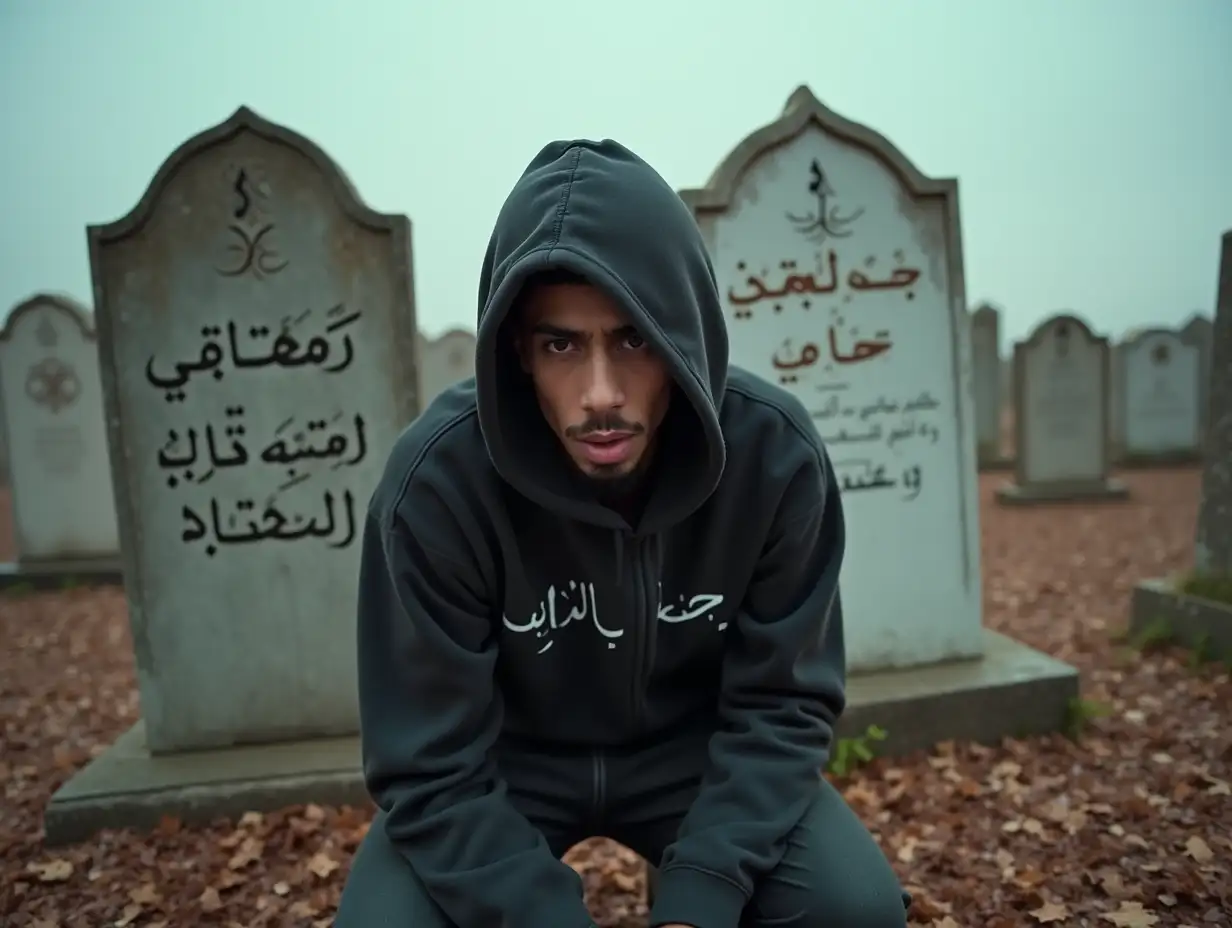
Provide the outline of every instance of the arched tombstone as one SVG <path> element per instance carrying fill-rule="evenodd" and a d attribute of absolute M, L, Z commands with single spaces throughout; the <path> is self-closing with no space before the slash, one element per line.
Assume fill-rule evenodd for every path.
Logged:
<path fill-rule="evenodd" d="M 884 135 L 832 112 L 802 85 L 790 97 L 780 118 L 752 132 L 720 162 L 705 187 L 680 192 L 699 223 L 714 265 L 730 337 L 730 361 L 796 397 L 827 445 L 841 487 L 847 529 L 841 581 L 848 667 L 865 679 L 884 670 L 888 679 L 854 691 L 844 723 L 857 729 L 879 719 L 890 730 L 890 752 L 954 736 L 995 737 L 997 732 L 1050 729 L 1061 723 L 1076 680 L 1074 670 L 984 630 L 982 625 L 976 455 L 970 334 L 964 288 L 957 181 L 925 177 Z M 952 663 L 944 709 L 934 665 Z M 1017 689 L 1028 680 L 1040 697 L 1034 703 Z M 1010 655 L 1030 654 L 1011 669 Z M 967 699 L 981 711 L 958 711 Z M 910 704 L 910 724 L 900 713 Z"/>
<path fill-rule="evenodd" d="M 1121 345 L 1124 423 L 1123 464 L 1143 465 L 1191 462 L 1198 457 L 1201 445 L 1200 383 L 1201 373 L 1201 352 L 1199 346 L 1187 340 L 1177 331 L 1157 328 L 1140 331 Z"/>
<path fill-rule="evenodd" d="M 434 398 L 450 386 L 474 376 L 475 354 L 475 336 L 473 332 L 460 329 L 451 329 L 435 339 L 429 339 L 421 335 L 419 355 L 420 391 L 423 408 L 427 407 Z"/>
<path fill-rule="evenodd" d="M 1145 329 L 1136 327 L 1125 331 L 1118 342 L 1110 343 L 1109 405 L 1109 451 L 1111 463 L 1116 466 L 1123 462 L 1125 454 L 1125 377 L 1124 346 Z"/>
<path fill-rule="evenodd" d="M 224 122 L 189 139 L 168 157 L 128 216 L 88 230 L 101 359 L 126 580 L 143 722 L 56 794 L 45 825 L 62 836 L 98 826 L 103 795 L 129 824 L 163 813 L 197 817 L 326 797 L 362 797 L 353 742 L 332 749 L 318 739 L 355 734 L 358 727 L 354 608 L 366 507 L 397 436 L 419 411 L 410 224 L 405 216 L 377 213 L 363 203 L 339 166 L 311 140 L 242 107 Z M 150 756 L 208 748 L 229 749 L 208 775 L 199 764 L 159 765 Z M 123 783 L 109 782 L 102 771 L 124 756 Z"/>
<path fill-rule="evenodd" d="M 14 307 L 0 332 L 0 412 L 9 459 L 16 563 L 0 565 L 0 583 L 48 585 L 73 579 L 119 582 L 121 578 L 118 533 L 108 453 L 96 338 L 89 312 L 70 298 L 41 292 Z"/>
<path fill-rule="evenodd" d="M 1210 346 L 1209 404 L 1201 496 L 1193 556 L 1193 571 L 1186 574 L 1143 580 L 1136 585 L 1132 600 L 1129 631 L 1131 638 L 1150 632 L 1164 631 L 1181 644 L 1215 660 L 1232 661 L 1232 277 L 1232 230 L 1227 230 L 1221 238 L 1215 316 L 1211 325 Z"/>
<path fill-rule="evenodd" d="M 1000 345 L 1000 311 L 989 303 L 981 303 L 970 315 L 972 358 L 972 382 L 977 438 L 977 461 L 980 469 L 996 469 L 1006 466 L 1007 462 L 1001 448 L 1002 384 Z"/>
<path fill-rule="evenodd" d="M 1180 330 L 1182 337 L 1187 343 L 1198 347 L 1200 364 L 1199 397 L 1200 437 L 1204 442 L 1209 412 L 1209 403 L 1213 338 L 1213 324 L 1210 318 L 1199 313 L 1195 313 Z"/>
<path fill-rule="evenodd" d="M 1126 498 L 1126 486 L 1109 478 L 1108 414 L 1110 353 L 1107 339 L 1094 334 L 1083 320 L 1066 312 L 1043 320 L 1026 340 L 1015 344 L 1014 352 L 1016 452 L 1014 482 L 998 488 L 997 499 L 1010 504 Z"/>

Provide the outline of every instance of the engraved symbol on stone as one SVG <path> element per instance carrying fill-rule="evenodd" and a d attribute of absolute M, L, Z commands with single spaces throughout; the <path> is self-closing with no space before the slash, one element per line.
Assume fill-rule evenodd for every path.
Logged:
<path fill-rule="evenodd" d="M 1167 344 L 1160 343 L 1154 347 L 1151 354 L 1151 358 L 1154 364 L 1159 365 L 1164 365 L 1168 362 L 1170 354 Z"/>
<path fill-rule="evenodd" d="M 1068 354 L 1070 330 L 1067 323 L 1062 322 L 1058 324 L 1055 330 L 1055 340 L 1057 357 L 1060 359 L 1066 358 Z"/>
<path fill-rule="evenodd" d="M 58 339 L 55 327 L 48 316 L 44 316 L 40 321 L 35 331 L 36 340 L 40 346 L 45 349 L 50 349 L 56 346 Z"/>
<path fill-rule="evenodd" d="M 81 383 L 74 369 L 57 358 L 47 358 L 33 365 L 27 375 L 25 383 L 25 393 L 35 404 L 47 408 L 51 413 L 56 414 L 72 405 L 79 397 L 81 390 Z"/>
<path fill-rule="evenodd" d="M 789 211 L 785 215 L 799 233 L 813 241 L 819 243 L 829 238 L 848 238 L 853 230 L 847 227 L 863 215 L 865 210 L 862 206 L 844 216 L 839 207 L 831 205 L 837 194 L 819 160 L 814 157 L 809 167 L 808 195 L 814 202 L 812 213 L 796 215 Z"/>
<path fill-rule="evenodd" d="M 234 202 L 231 212 L 232 221 L 227 227 L 229 242 L 224 250 L 231 258 L 221 266 L 216 266 L 216 272 L 225 277 L 239 277 L 248 273 L 259 279 L 276 274 L 288 266 L 289 261 L 281 258 L 270 239 L 276 224 L 268 220 L 260 202 L 266 195 L 263 184 L 254 183 L 247 168 L 239 167 L 231 183 Z"/>

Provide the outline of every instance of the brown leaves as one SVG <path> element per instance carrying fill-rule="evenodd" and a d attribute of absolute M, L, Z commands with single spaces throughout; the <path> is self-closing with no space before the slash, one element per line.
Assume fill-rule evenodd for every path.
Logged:
<path fill-rule="evenodd" d="M 1138 902 L 1125 902 L 1116 912 L 1101 914 L 1101 918 L 1121 928 L 1149 928 L 1159 923 L 1159 917 L 1154 914 L 1143 909 L 1142 904 Z"/>
<path fill-rule="evenodd" d="M 1029 913 L 1037 922 L 1044 924 L 1063 921 L 1070 917 L 1069 909 L 1063 904 L 1049 902 L 1039 908 L 1034 910 Z"/>
<path fill-rule="evenodd" d="M 55 883 L 67 881 L 73 874 L 74 868 L 72 862 L 62 859 L 54 859 L 43 863 L 32 863 L 27 866 L 28 871 L 36 874 L 40 882 L 47 883 Z"/>
<path fill-rule="evenodd" d="M 1184 653 L 1126 654 L 1110 637 L 1126 616 L 1129 590 L 1137 577 L 1162 575 L 1185 566 L 1197 499 L 1196 474 L 1181 471 L 1128 474 L 1134 495 L 1130 504 L 1091 508 L 1003 510 L 988 503 L 1000 474 L 983 479 L 982 526 L 986 624 L 1081 667 L 1084 698 L 1110 710 L 1091 720 L 1077 744 L 1061 736 L 1006 741 L 994 747 L 948 743 L 912 757 L 877 761 L 840 784 L 848 801 L 871 829 L 913 896 L 912 925 L 942 928 L 1016 928 L 1023 925 L 1211 928 L 1227 922 L 1232 882 L 1232 680 L 1220 666 L 1193 667 Z M 117 590 L 79 590 L 0 599 L 0 732 L 0 923 L 37 928 L 75 928 L 79 925 L 166 928 L 198 924 L 228 928 L 324 928 L 331 923 L 352 856 L 367 831 L 371 811 L 307 806 L 198 827 L 165 818 L 149 835 L 110 833 L 77 847 L 52 851 L 41 847 L 41 812 L 54 787 L 137 719 L 137 704 L 123 595 Z M 643 863 L 629 851 L 606 840 L 579 844 L 566 858 L 581 876 L 597 922 L 605 928 L 640 928 L 645 920 Z"/>
<path fill-rule="evenodd" d="M 1199 864 L 1206 864 L 1211 862 L 1214 858 L 1214 853 L 1206 842 L 1199 835 L 1192 835 L 1186 840 L 1185 847 L 1186 854 Z"/>

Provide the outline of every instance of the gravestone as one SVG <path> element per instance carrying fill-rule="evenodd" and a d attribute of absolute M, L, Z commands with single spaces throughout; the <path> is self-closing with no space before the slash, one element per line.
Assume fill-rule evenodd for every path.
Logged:
<path fill-rule="evenodd" d="M 1195 313 L 1181 329 L 1181 334 L 1188 344 L 1198 347 L 1200 364 L 1199 391 L 1199 414 L 1200 436 L 1204 442 L 1209 412 L 1209 392 L 1211 376 L 1211 359 L 1213 340 L 1213 325 L 1211 319 L 1201 314 Z"/>
<path fill-rule="evenodd" d="M 977 463 L 982 470 L 1004 467 L 1006 462 L 1001 449 L 1001 427 L 1002 407 L 1000 339 L 1000 312 L 992 305 L 982 304 L 971 315 L 972 377 L 977 439 Z"/>
<path fill-rule="evenodd" d="M 426 408 L 437 395 L 456 383 L 474 376 L 475 352 L 475 333 L 454 328 L 435 339 L 420 338 L 418 365 L 420 373 L 420 394 L 422 407 Z"/>
<path fill-rule="evenodd" d="M 1124 346 L 1145 330 L 1139 326 L 1124 332 L 1119 341 L 1110 344 L 1109 413 L 1109 438 L 1110 458 L 1113 465 L 1118 466 L 1124 462 L 1125 452 L 1125 359 Z"/>
<path fill-rule="evenodd" d="M 1189 462 L 1197 458 L 1200 448 L 1200 349 L 1177 332 L 1163 329 L 1141 330 L 1121 345 L 1124 437 L 1124 464 L 1153 464 Z"/>
<path fill-rule="evenodd" d="M 1194 553 L 1194 571 L 1187 575 L 1140 581 L 1134 590 L 1130 618 L 1130 636 L 1163 630 L 1183 645 L 1198 650 L 1203 657 L 1232 662 L 1232 455 L 1232 229 L 1222 235 L 1219 263 L 1215 315 L 1211 330 L 1211 356 L 1209 386 L 1209 411 L 1201 495 Z"/>
<path fill-rule="evenodd" d="M 1025 341 L 1015 344 L 1014 352 L 1016 456 L 1014 482 L 998 488 L 997 499 L 1009 504 L 1125 498 L 1128 492 L 1124 485 L 1109 479 L 1108 427 L 1110 352 L 1107 339 L 1095 335 L 1084 321 L 1070 314 L 1060 314 L 1042 321 Z"/>
<path fill-rule="evenodd" d="M 47 586 L 73 579 L 113 582 L 121 580 L 118 532 L 108 453 L 96 337 L 88 311 L 66 297 L 43 292 L 24 301 L 12 310 L 0 334 L 0 395 L 5 446 L 8 450 L 16 563 L 0 565 L 0 585 L 20 583 Z"/>
<path fill-rule="evenodd" d="M 398 433 L 418 414 L 410 223 L 404 216 L 376 213 L 362 203 L 339 167 L 313 142 L 242 107 L 231 118 L 185 142 L 164 162 L 136 207 L 117 222 L 88 229 L 103 377 L 128 597 L 143 721 L 53 797 L 46 827 L 64 837 L 108 822 L 137 824 L 162 814 L 218 814 L 259 804 L 362 795 L 354 739 L 357 729 L 355 595 L 367 504 Z"/>
<path fill-rule="evenodd" d="M 781 118 L 749 134 L 719 165 L 704 188 L 682 191 L 706 238 L 725 308 L 733 363 L 786 389 L 801 401 L 827 446 L 841 485 L 847 532 L 841 583 L 848 667 L 856 676 L 845 724 L 859 727 L 872 719 L 886 720 L 891 750 L 939 737 L 987 737 L 1003 731 L 1059 725 L 1076 678 L 1072 669 L 984 630 L 982 623 L 975 428 L 970 337 L 965 296 L 956 180 L 927 178 L 886 138 L 829 110 L 804 86 L 790 96 Z M 1019 686 L 1038 687 L 1036 695 L 1024 701 Z"/>

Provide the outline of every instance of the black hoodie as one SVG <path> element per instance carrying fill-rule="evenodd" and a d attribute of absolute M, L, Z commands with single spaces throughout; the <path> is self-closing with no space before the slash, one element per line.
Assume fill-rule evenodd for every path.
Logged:
<path fill-rule="evenodd" d="M 665 852 L 651 926 L 677 921 L 703 928 L 735 928 L 758 876 L 773 868 L 817 787 L 844 699 L 844 653 L 838 581 L 844 546 L 843 514 L 830 462 L 803 406 L 788 393 L 728 364 L 728 341 L 715 279 L 699 228 L 681 199 L 651 167 L 615 141 L 549 143 L 529 165 L 501 210 L 480 274 L 476 377 L 443 392 L 398 440 L 370 505 L 363 545 L 358 614 L 360 701 L 365 782 L 386 817 L 385 830 L 441 908 L 461 928 L 580 928 L 590 925 L 576 874 L 552 855 L 542 836 L 509 802 L 492 750 L 503 734 L 574 747 L 624 746 L 704 726 L 711 736 L 708 774 L 674 844 Z M 660 431 L 653 485 L 636 526 L 596 500 L 551 433 L 501 327 L 528 276 L 555 267 L 577 272 L 612 296 L 673 373 L 676 393 Z"/>

